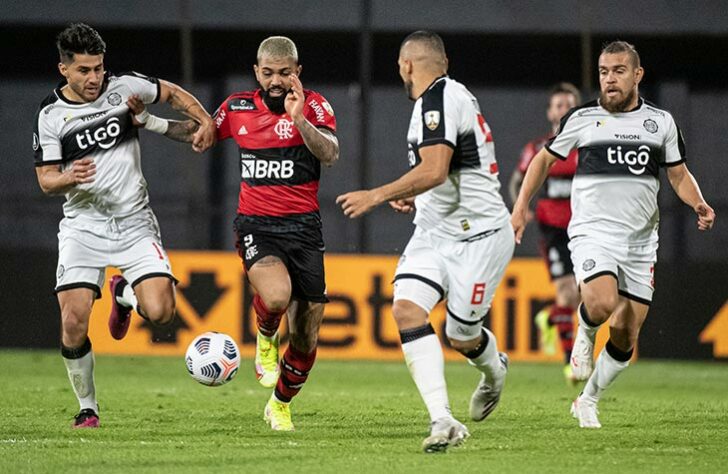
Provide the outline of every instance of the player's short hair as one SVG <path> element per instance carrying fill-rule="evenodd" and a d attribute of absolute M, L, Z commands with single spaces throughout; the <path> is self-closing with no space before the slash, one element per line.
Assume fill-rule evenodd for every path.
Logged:
<path fill-rule="evenodd" d="M 298 64 L 298 53 L 295 43 L 290 38 L 283 36 L 273 36 L 267 38 L 261 42 L 257 52 L 257 60 L 259 61 L 264 56 L 287 58 L 291 58 Z"/>
<path fill-rule="evenodd" d="M 106 53 L 106 45 L 97 30 L 84 23 L 73 23 L 66 28 L 56 37 L 56 45 L 62 62 L 67 63 L 73 62 L 74 54 L 100 55 Z"/>
<path fill-rule="evenodd" d="M 637 68 L 641 66 L 640 57 L 635 47 L 635 46 L 625 41 L 618 40 L 603 45 L 600 55 L 603 54 L 611 54 L 628 53 L 632 61 L 634 67 Z"/>
<path fill-rule="evenodd" d="M 400 50 L 407 42 L 416 42 L 425 45 L 427 48 L 443 57 L 446 57 L 446 53 L 444 43 L 441 37 L 436 33 L 424 30 L 418 30 L 408 35 L 401 43 Z"/>
<path fill-rule="evenodd" d="M 576 86 L 571 83 L 567 82 L 559 82 L 552 87 L 549 91 L 549 106 L 553 96 L 560 94 L 569 94 L 573 96 L 575 100 L 576 105 L 579 105 L 581 102 L 581 94 L 579 90 Z"/>

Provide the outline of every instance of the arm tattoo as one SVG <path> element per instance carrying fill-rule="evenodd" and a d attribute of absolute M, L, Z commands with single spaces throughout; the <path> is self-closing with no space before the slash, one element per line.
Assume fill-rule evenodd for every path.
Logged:
<path fill-rule="evenodd" d="M 199 129 L 199 124 L 193 120 L 177 121 L 169 120 L 168 128 L 164 135 L 173 140 L 188 143 L 192 142 L 192 136 Z"/>
<path fill-rule="evenodd" d="M 301 125 L 297 125 L 306 146 L 317 159 L 326 166 L 330 166 L 339 159 L 339 148 L 338 141 L 333 133 L 326 129 L 318 129 L 305 119 Z"/>

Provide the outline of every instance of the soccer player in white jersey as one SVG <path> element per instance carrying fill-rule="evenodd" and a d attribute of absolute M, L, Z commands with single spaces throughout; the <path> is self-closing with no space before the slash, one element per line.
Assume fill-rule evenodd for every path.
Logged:
<path fill-rule="evenodd" d="M 347 216 L 354 218 L 387 201 L 396 211 L 408 213 L 416 210 L 416 229 L 399 262 L 395 277 L 393 313 L 400 333 L 405 360 L 431 417 L 431 433 L 423 442 L 424 452 L 437 452 L 459 444 L 469 435 L 467 428 L 453 417 L 450 409 L 444 374 L 443 351 L 427 316 L 441 299 L 447 298 L 446 335 L 452 347 L 464 355 L 482 375 L 470 402 L 470 417 L 480 422 L 496 408 L 504 385 L 508 361 L 506 355 L 498 352 L 496 338 L 483 324 L 496 289 L 512 256 L 515 244 L 508 211 L 499 192 L 500 185 L 491 132 L 480 111 L 477 99 L 462 85 L 447 76 L 448 62 L 442 40 L 437 34 L 418 30 L 403 41 L 398 60 L 399 70 L 408 95 L 415 103 L 408 134 L 410 171 L 397 180 L 374 189 L 351 192 L 338 197 L 337 201 Z"/>
<path fill-rule="evenodd" d="M 572 404 L 572 414 L 583 428 L 601 428 L 596 406 L 604 391 L 628 365 L 652 299 L 657 248 L 659 215 L 657 201 L 659 167 L 666 167 L 669 181 L 679 198 L 696 212 L 698 230 L 710 230 L 716 215 L 704 199 L 696 181 L 685 165 L 685 148 L 681 134 L 670 113 L 647 102 L 639 96 L 638 87 L 644 72 L 634 45 L 621 41 L 606 44 L 599 57 L 600 99 L 571 110 L 562 120 L 559 132 L 533 160 L 527 172 L 513 212 L 512 223 L 519 244 L 526 225 L 526 214 L 529 202 L 544 181 L 550 167 L 559 159 L 564 159 L 573 147 L 579 150 L 579 161 L 572 187 L 572 218 L 568 228 L 573 263 L 583 302 L 579 308 L 579 324 L 571 359 L 574 377 L 588 379 L 582 393 Z M 594 339 L 599 326 L 610 320 L 610 338 L 594 364 Z"/>
<path fill-rule="evenodd" d="M 210 116 L 193 96 L 174 84 L 133 73 L 117 75 L 106 74 L 104 68 L 105 44 L 98 32 L 86 24 L 72 24 L 58 35 L 57 46 L 60 56 L 59 70 L 65 79 L 41 104 L 36 115 L 33 139 L 37 177 L 43 192 L 50 195 L 65 195 L 64 217 L 60 223 L 56 294 L 60 305 L 62 322 L 61 351 L 71 383 L 81 407 L 73 425 L 77 428 L 94 428 L 100 426 L 93 373 L 94 359 L 88 334 L 88 326 L 93 302 L 100 294 L 107 265 L 120 268 L 123 275 L 111 279 L 112 310 L 109 325 L 112 337 L 122 339 L 128 330 L 132 308 L 151 323 L 162 325 L 172 322 L 175 314 L 174 280 L 167 256 L 162 246 L 157 220 L 150 208 L 146 182 L 141 171 L 138 133 L 126 102 L 135 96 L 147 103 L 165 102 L 195 120 L 195 133 L 191 140 L 196 151 L 202 152 L 214 144 L 214 125 Z M 169 134 L 180 134 L 181 123 L 159 119 L 145 127 Z"/>

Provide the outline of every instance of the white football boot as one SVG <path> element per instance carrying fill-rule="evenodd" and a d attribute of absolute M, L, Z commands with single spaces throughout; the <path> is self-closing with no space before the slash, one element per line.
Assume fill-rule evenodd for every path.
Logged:
<path fill-rule="evenodd" d="M 599 429 L 602 426 L 598 418 L 598 412 L 597 403 L 589 399 L 582 394 L 573 401 L 571 408 L 571 413 L 573 417 L 579 421 L 579 426 L 583 428 Z"/>
<path fill-rule="evenodd" d="M 452 417 L 444 417 L 436 420 L 431 423 L 431 434 L 424 440 L 422 445 L 424 452 L 430 453 L 445 452 L 448 446 L 457 446 L 463 443 L 470 435 L 467 427 Z"/>
<path fill-rule="evenodd" d="M 499 374 L 495 376 L 493 381 L 489 382 L 486 378 L 485 374 L 481 374 L 481 379 L 471 397 L 469 410 L 471 418 L 475 421 L 481 421 L 491 414 L 498 405 L 505 382 L 509 360 L 507 355 L 503 352 L 499 352 L 499 358 L 503 369 Z"/>

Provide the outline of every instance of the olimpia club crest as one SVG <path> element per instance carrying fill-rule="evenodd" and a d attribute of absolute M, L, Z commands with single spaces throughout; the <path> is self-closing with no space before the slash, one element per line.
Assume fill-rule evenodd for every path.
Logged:
<path fill-rule="evenodd" d="M 656 133 L 658 129 L 658 125 L 655 121 L 651 119 L 646 119 L 643 123 L 645 130 L 651 133 Z"/>
<path fill-rule="evenodd" d="M 429 130 L 434 131 L 439 126 L 440 120 L 440 111 L 435 110 L 431 110 L 424 113 L 424 118 L 425 124 Z"/>

